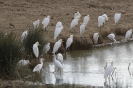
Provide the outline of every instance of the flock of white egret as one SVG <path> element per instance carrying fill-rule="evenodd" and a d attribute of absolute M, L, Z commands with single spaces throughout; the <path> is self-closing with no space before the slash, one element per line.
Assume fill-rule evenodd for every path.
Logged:
<path fill-rule="evenodd" d="M 53 60 L 55 67 L 55 71 L 59 71 L 61 75 L 63 71 L 63 64 L 62 66 L 63 58 L 63 57 L 61 53 L 55 54 L 61 46 L 61 45 L 63 41 L 62 39 L 61 39 L 57 40 L 58 39 L 58 37 L 61 32 L 63 28 L 62 22 L 58 21 L 60 22 L 57 22 L 56 27 L 55 25 L 54 40 L 56 40 L 55 45 L 54 43 L 52 54 L 53 52 Z M 74 31 L 75 32 L 77 31 L 73 28 L 77 25 L 78 25 L 78 22 L 81 16 L 82 15 L 78 12 L 77 11 L 74 15 L 74 19 L 72 21 L 70 25 L 70 32 Z M 88 15 L 84 17 L 83 22 L 80 26 L 80 34 L 82 38 L 84 32 L 86 28 L 86 26 L 89 22 L 90 18 L 90 16 Z M 109 20 L 107 15 L 106 14 L 102 14 L 104 15 L 98 16 L 98 26 L 101 31 L 101 27 Z M 110 76 L 114 69 L 113 65 L 113 61 L 110 66 L 106 67 L 105 74 L 104 72 L 104 77 L 106 80 L 108 76 Z M 45 59 L 41 58 L 40 60 L 40 64 L 36 65 L 34 69 L 33 68 L 33 72 L 38 72 L 40 73 L 41 68 L 42 70 L 43 64 L 43 60 Z M 39 42 L 35 42 L 37 43 L 33 44 L 33 50 L 34 54 L 38 59 L 39 55 L 39 51 L 38 46 L 39 46 Z M 48 25 L 50 22 L 50 16 L 47 16 L 47 17 L 43 19 L 42 24 L 43 24 L 43 28 L 46 32 L 47 31 L 46 29 Z M 64 48 L 68 49 L 71 45 L 73 42 L 73 35 L 69 35 L 71 36 L 68 38 L 66 42 L 66 47 Z M 114 21 L 116 25 L 117 24 L 121 17 L 121 13 L 115 13 L 114 17 Z M 126 41 L 130 40 L 132 33 L 132 29 L 131 29 L 126 32 L 125 37 Z M 97 32 L 98 33 L 94 33 L 93 38 L 94 44 L 98 44 L 99 33 Z M 109 39 L 114 41 L 115 44 L 117 42 L 115 38 L 115 34 L 114 33 L 110 33 L 107 37 Z M 50 43 L 48 43 L 48 44 L 44 46 L 44 49 L 43 47 L 44 54 L 48 52 L 50 49 Z M 40 20 L 36 20 L 38 21 L 34 21 L 33 24 L 35 31 L 39 26 Z M 21 38 L 21 42 L 23 42 L 23 41 L 26 37 L 28 33 L 28 31 L 24 31 L 22 34 Z M 25 64 L 25 60 L 23 60 L 24 65 L 28 64 L 29 62 L 28 60 Z M 18 62 L 20 63 L 21 62 L 22 64 L 22 61 Z"/>

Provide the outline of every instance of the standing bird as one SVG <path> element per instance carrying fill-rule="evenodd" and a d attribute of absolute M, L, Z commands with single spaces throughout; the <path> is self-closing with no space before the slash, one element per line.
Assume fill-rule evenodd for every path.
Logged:
<path fill-rule="evenodd" d="M 90 19 L 90 16 L 88 15 L 84 17 L 83 22 L 84 23 L 87 25 Z"/>
<path fill-rule="evenodd" d="M 38 59 L 39 53 L 38 45 L 39 46 L 40 45 L 38 41 L 34 44 L 33 45 L 33 50 L 34 54 Z"/>
<path fill-rule="evenodd" d="M 59 60 L 62 64 L 63 62 L 63 55 L 60 53 L 58 53 L 57 56 L 57 60 Z"/>
<path fill-rule="evenodd" d="M 103 27 L 104 21 L 105 21 L 103 16 L 98 16 L 98 26 L 101 30 L 102 25 Z"/>
<path fill-rule="evenodd" d="M 27 30 L 23 32 L 21 36 L 21 42 L 23 42 L 26 38 L 28 34 L 28 30 Z"/>
<path fill-rule="evenodd" d="M 35 21 L 33 22 L 34 30 L 38 28 L 40 23 L 40 20 Z"/>
<path fill-rule="evenodd" d="M 62 42 L 63 42 L 61 38 L 60 40 L 59 40 L 54 44 L 52 53 L 55 54 L 61 46 Z"/>
<path fill-rule="evenodd" d="M 27 65 L 30 64 L 29 60 L 21 60 L 18 62 L 18 66 L 22 67 Z"/>
<path fill-rule="evenodd" d="M 96 44 L 98 43 L 99 33 L 94 33 L 93 37 L 93 41 L 95 45 Z"/>
<path fill-rule="evenodd" d="M 82 23 L 82 25 L 80 27 L 80 36 L 83 37 L 83 34 L 86 28 L 86 23 Z"/>
<path fill-rule="evenodd" d="M 43 26 L 43 30 L 48 31 L 46 29 L 50 21 L 50 16 L 46 16 L 48 17 L 44 18 L 42 22 Z"/>
<path fill-rule="evenodd" d="M 56 55 L 54 53 L 53 57 L 53 61 L 55 66 L 55 72 L 59 72 L 60 74 L 60 78 L 63 72 L 63 66 L 60 61 L 56 60 Z"/>
<path fill-rule="evenodd" d="M 112 33 L 107 36 L 109 39 L 114 41 L 115 44 L 116 42 L 116 41 L 114 33 Z"/>
<path fill-rule="evenodd" d="M 107 77 L 111 76 L 111 72 L 112 73 L 114 69 L 113 62 L 111 62 L 111 65 L 106 68 L 104 75 L 105 80 L 106 82 Z"/>
<path fill-rule="evenodd" d="M 46 43 L 48 44 L 44 45 L 42 52 L 43 52 L 41 56 L 42 56 L 47 53 L 50 49 L 50 43 Z"/>
<path fill-rule="evenodd" d="M 54 39 L 56 40 L 59 35 L 61 32 L 63 28 L 63 26 L 61 22 L 58 22 L 56 25 L 55 31 L 54 34 Z"/>
<path fill-rule="evenodd" d="M 74 28 L 77 24 L 78 25 L 79 18 L 74 18 L 71 23 L 70 26 L 70 31 L 72 31 L 72 28 L 76 34 L 76 32 Z"/>
<path fill-rule="evenodd" d="M 71 36 L 67 39 L 66 44 L 66 50 L 69 46 L 70 48 L 70 46 L 73 42 L 73 35 L 69 35 Z"/>
<path fill-rule="evenodd" d="M 34 69 L 33 68 L 33 72 L 36 72 L 40 73 L 41 68 L 42 70 L 43 64 L 44 59 L 42 58 L 40 58 L 40 64 L 36 65 Z"/>
<path fill-rule="evenodd" d="M 130 40 L 132 33 L 132 29 L 131 29 L 127 31 L 125 35 L 125 37 L 126 41 Z"/>
<path fill-rule="evenodd" d="M 43 54 L 47 53 L 50 49 L 50 43 L 47 43 L 43 48 Z"/>
<path fill-rule="evenodd" d="M 115 24 L 119 21 L 121 17 L 121 13 L 115 13 L 114 18 Z"/>

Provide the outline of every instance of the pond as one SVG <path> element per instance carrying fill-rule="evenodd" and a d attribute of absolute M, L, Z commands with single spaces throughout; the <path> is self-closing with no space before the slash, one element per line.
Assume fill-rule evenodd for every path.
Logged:
<path fill-rule="evenodd" d="M 115 86 L 126 88 L 124 87 L 132 88 L 133 86 L 133 46 L 133 42 L 128 42 L 130 43 L 118 44 L 105 46 L 101 47 L 97 47 L 89 50 L 80 50 L 67 52 L 67 53 L 63 55 L 64 59 L 63 64 L 63 75 L 62 79 L 58 79 L 58 75 L 56 75 L 53 73 L 55 69 L 54 70 L 54 65 L 52 61 L 50 62 L 44 62 L 44 67 L 42 72 L 41 73 L 41 82 L 47 84 L 61 85 L 62 84 L 74 84 L 85 85 L 108 87 L 107 86 L 113 87 L 117 87 Z M 109 65 L 110 65 L 113 60 L 114 67 L 116 67 L 116 68 L 112 77 L 105 83 L 104 74 L 105 71 L 104 66 L 105 66 L 107 61 L 109 67 Z M 128 66 L 130 62 L 131 64 L 129 69 L 128 71 Z M 51 58 L 52 60 L 52 57 L 48 57 Z M 35 79 L 34 81 L 36 81 Z"/>

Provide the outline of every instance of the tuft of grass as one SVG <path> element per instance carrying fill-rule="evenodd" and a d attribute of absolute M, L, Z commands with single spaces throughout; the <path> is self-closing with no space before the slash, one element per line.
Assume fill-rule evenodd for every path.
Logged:
<path fill-rule="evenodd" d="M 27 54 L 30 55 L 32 52 L 33 57 L 35 57 L 33 53 L 33 44 L 35 44 L 38 40 L 39 44 L 40 44 L 42 45 L 38 47 L 39 49 L 39 55 L 43 54 L 42 53 L 42 50 L 44 46 L 46 43 L 43 33 L 40 29 L 35 29 L 37 30 L 29 30 L 29 32 L 24 42 L 24 46 Z"/>
<path fill-rule="evenodd" d="M 16 35 L 13 33 L 12 32 L 6 35 L 4 34 L 6 33 L 0 32 L 0 74 L 3 76 L 13 76 L 13 75 L 15 72 L 16 65 L 19 60 L 19 59 L 21 56 L 20 48 L 21 48 L 20 42 L 16 39 Z"/>

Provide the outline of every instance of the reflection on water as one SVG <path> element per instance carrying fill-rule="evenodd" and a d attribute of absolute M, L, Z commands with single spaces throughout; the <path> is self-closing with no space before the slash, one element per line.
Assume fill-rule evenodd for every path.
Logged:
<path fill-rule="evenodd" d="M 44 61 L 44 67 L 42 73 L 42 83 L 48 84 L 52 84 L 59 85 L 64 83 L 71 84 L 89 85 L 94 86 L 100 86 L 109 87 L 107 86 L 116 87 L 114 86 L 127 87 L 128 85 L 128 88 L 133 87 L 133 70 L 132 66 L 133 64 L 131 62 L 133 62 L 133 44 L 131 41 L 130 43 L 124 44 L 119 44 L 111 46 L 100 47 L 94 48 L 90 50 L 86 50 L 72 51 L 69 52 L 64 55 L 63 70 L 63 78 L 61 79 L 59 79 L 58 75 L 59 74 L 55 75 L 54 70 L 54 66 L 53 62 L 49 62 L 45 63 Z M 110 65 L 112 60 L 114 63 L 114 67 L 116 67 L 116 69 L 113 75 L 107 83 L 103 83 L 105 82 L 105 80 L 103 76 L 105 70 L 104 69 L 106 62 L 107 62 L 109 66 Z M 129 63 L 131 63 L 131 66 L 129 70 L 127 69 Z"/>

